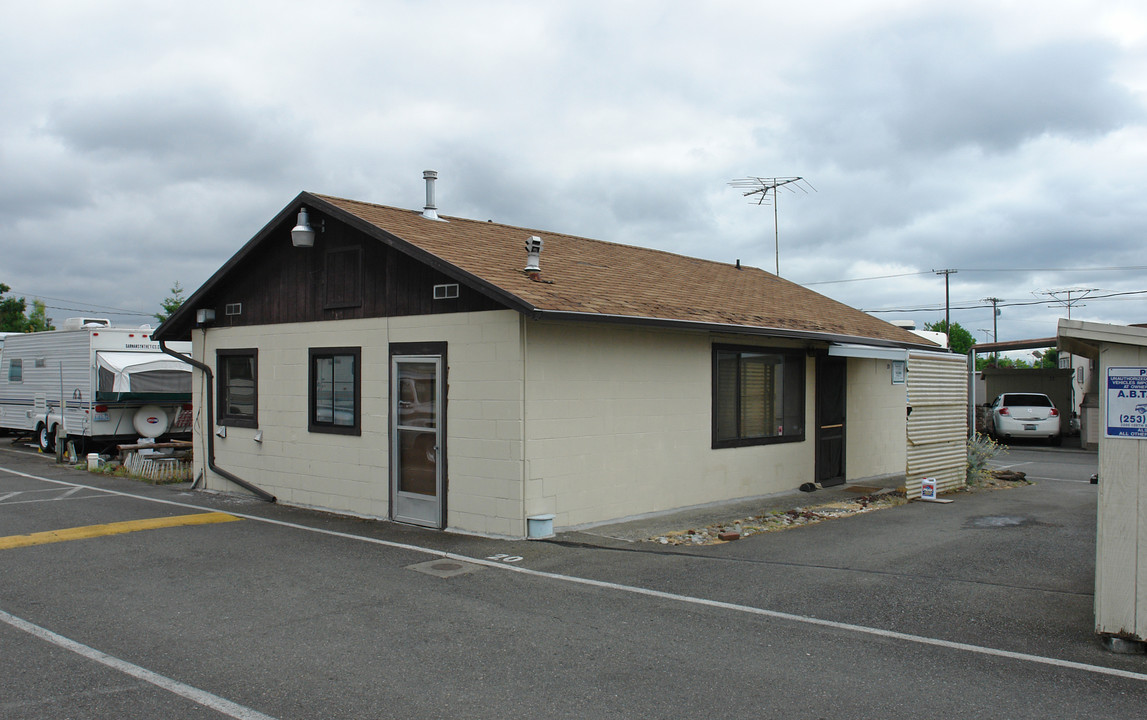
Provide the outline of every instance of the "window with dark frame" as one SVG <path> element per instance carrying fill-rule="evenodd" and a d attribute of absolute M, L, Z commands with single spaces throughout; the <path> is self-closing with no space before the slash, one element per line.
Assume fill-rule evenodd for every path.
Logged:
<path fill-rule="evenodd" d="M 308 429 L 312 432 L 360 435 L 361 431 L 361 347 L 347 348 L 312 348 L 309 352 L 309 416 Z"/>
<path fill-rule="evenodd" d="M 258 427 L 258 349 L 229 349 L 216 351 L 217 382 L 217 423 L 221 425 L 253 428 Z"/>
<path fill-rule="evenodd" d="M 805 411 L 805 358 L 803 352 L 741 346 L 717 346 L 713 347 L 713 423 L 712 446 L 716 448 L 799 441 L 804 439 Z"/>
<path fill-rule="evenodd" d="M 8 379 L 9 382 L 22 382 L 22 359 L 18 358 L 12 358 L 9 360 Z"/>

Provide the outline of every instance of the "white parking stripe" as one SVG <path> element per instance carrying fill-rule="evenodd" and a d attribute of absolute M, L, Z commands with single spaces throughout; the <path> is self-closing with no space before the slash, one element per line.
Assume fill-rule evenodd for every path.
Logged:
<path fill-rule="evenodd" d="M 232 515 L 254 521 L 353 540 L 491 567 L 527 575 L 679 602 L 835 629 L 861 634 L 996 657 L 1140 681 L 1147 681 L 1147 674 L 1066 660 L 951 641 L 754 607 L 580 577 L 535 570 L 505 563 L 396 542 L 307 526 L 289 522 L 228 511 Z M 213 508 L 81 485 L 78 487 L 105 492 L 113 495 L 205 511 L 217 511 Z M 0 471 L 27 478 L 65 485 L 77 484 L 31 475 L 1 467 Z"/>
<path fill-rule="evenodd" d="M 1002 464 L 990 463 L 994 469 L 1009 469 L 1026 465 L 1034 464 L 1030 461 L 1026 461 L 1028 462 L 1023 462 L 1006 464 Z"/>
<path fill-rule="evenodd" d="M 52 644 L 188 699 L 237 720 L 276 720 L 273 717 L 146 669 L 134 664 L 109 655 L 0 610 L 0 621 Z"/>

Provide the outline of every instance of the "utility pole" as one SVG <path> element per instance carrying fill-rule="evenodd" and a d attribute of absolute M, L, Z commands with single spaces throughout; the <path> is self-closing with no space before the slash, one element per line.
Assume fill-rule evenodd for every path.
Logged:
<path fill-rule="evenodd" d="M 949 282 L 950 275 L 959 272 L 955 269 L 946 269 L 942 270 L 932 270 L 937 275 L 944 275 L 945 279 L 945 323 L 948 348 L 951 349 L 951 336 L 950 305 Z"/>
<path fill-rule="evenodd" d="M 1000 312 L 997 307 L 998 303 L 1002 302 L 1002 299 L 994 297 L 988 297 L 981 300 L 984 302 L 989 302 L 992 304 L 993 312 L 993 327 L 992 331 L 993 335 L 993 343 L 998 342 L 997 321 Z M 996 362 L 998 362 L 998 352 L 993 352 L 993 357 Z"/>

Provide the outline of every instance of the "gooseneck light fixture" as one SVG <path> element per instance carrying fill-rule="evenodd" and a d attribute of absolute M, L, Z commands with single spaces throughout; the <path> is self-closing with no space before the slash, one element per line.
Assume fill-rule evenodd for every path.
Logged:
<path fill-rule="evenodd" d="M 315 236 L 315 230 L 310 224 L 306 208 L 302 207 L 299 212 L 296 226 L 291 230 L 292 244 L 296 247 L 313 247 Z"/>

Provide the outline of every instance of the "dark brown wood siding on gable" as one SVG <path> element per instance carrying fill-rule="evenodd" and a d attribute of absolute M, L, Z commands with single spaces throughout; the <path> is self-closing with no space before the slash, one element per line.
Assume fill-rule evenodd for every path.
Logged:
<path fill-rule="evenodd" d="M 494 310 L 506 307 L 461 284 L 456 298 L 434 300 L 434 286 L 457 283 L 446 275 L 346 225 L 312 212 L 310 221 L 318 230 L 312 248 L 296 248 L 291 242 L 289 222 L 269 233 L 259 246 L 230 271 L 200 307 L 215 307 L 215 326 L 241 326 Z"/>

